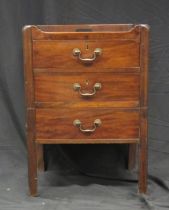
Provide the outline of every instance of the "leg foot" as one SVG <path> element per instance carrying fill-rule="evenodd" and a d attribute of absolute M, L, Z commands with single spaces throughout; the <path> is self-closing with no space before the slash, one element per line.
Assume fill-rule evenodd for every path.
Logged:
<path fill-rule="evenodd" d="M 148 110 L 142 110 L 141 130 L 140 136 L 139 153 L 139 193 L 143 193 L 146 194 L 147 190 L 147 172 L 148 166 L 147 149 L 147 124 L 146 111 Z"/>
<path fill-rule="evenodd" d="M 148 166 L 147 155 L 147 139 L 145 138 L 140 140 L 139 151 L 139 193 L 144 193 L 144 195 L 147 191 L 147 170 Z"/>
<path fill-rule="evenodd" d="M 37 180 L 38 182 L 37 173 L 37 161 L 36 146 L 35 142 L 31 141 L 28 141 L 28 175 L 29 187 L 29 191 L 31 196 L 37 196 Z"/>
<path fill-rule="evenodd" d="M 139 162 L 139 193 L 143 193 L 146 194 L 147 190 L 147 145 L 146 141 L 142 140 L 142 143 L 140 143 L 139 154 L 140 152 L 139 157 L 140 155 Z"/>

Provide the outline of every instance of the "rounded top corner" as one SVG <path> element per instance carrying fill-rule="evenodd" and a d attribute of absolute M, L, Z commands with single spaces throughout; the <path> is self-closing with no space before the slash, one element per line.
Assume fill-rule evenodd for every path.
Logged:
<path fill-rule="evenodd" d="M 149 31 L 150 29 L 150 25 L 146 24 L 140 24 L 141 27 Z"/>
<path fill-rule="evenodd" d="M 22 31 L 25 32 L 23 31 L 31 30 L 33 28 L 37 28 L 37 26 L 33 25 L 26 25 L 22 27 Z"/>

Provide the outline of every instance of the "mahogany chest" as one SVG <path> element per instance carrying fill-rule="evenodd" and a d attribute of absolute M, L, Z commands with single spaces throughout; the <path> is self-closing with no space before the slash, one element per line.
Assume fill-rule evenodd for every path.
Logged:
<path fill-rule="evenodd" d="M 25 26 L 23 30 L 24 42 L 24 60 L 27 121 L 26 125 L 28 152 L 28 165 L 30 194 L 33 196 L 37 195 L 37 169 L 43 169 L 43 144 L 97 144 L 101 143 L 110 144 L 129 144 L 129 169 L 134 167 L 137 144 L 139 147 L 138 157 L 139 161 L 139 193 L 146 193 L 147 185 L 147 83 L 148 61 L 148 39 L 149 29 L 147 25 L 118 24 L 120 25 L 51 25 Z"/>

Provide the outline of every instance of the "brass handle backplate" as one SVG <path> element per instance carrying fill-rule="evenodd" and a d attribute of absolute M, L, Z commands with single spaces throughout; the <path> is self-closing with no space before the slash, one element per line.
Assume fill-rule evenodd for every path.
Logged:
<path fill-rule="evenodd" d="M 102 54 L 102 50 L 100 48 L 96 48 L 94 51 L 92 56 L 90 57 L 92 58 L 85 58 L 81 57 L 81 53 L 82 54 L 80 49 L 78 48 L 74 48 L 73 50 L 73 54 L 75 57 L 76 55 L 78 59 L 84 63 L 90 63 L 96 60 L 97 56 L 100 56 Z"/>
<path fill-rule="evenodd" d="M 95 83 L 93 87 L 93 92 L 89 93 L 91 92 L 87 92 L 81 91 L 81 85 L 78 83 L 74 83 L 73 86 L 74 90 L 80 92 L 78 93 L 82 96 L 86 96 L 87 97 L 92 96 L 96 94 L 97 90 L 101 89 L 102 85 L 101 87 L 101 83 Z"/>
<path fill-rule="evenodd" d="M 81 132 L 86 133 L 93 133 L 96 129 L 97 127 L 101 126 L 101 122 L 102 123 L 100 119 L 98 119 L 94 120 L 94 121 L 93 125 L 91 129 L 87 129 L 83 128 L 81 121 L 78 119 L 77 119 L 73 121 L 73 125 L 79 128 Z"/>

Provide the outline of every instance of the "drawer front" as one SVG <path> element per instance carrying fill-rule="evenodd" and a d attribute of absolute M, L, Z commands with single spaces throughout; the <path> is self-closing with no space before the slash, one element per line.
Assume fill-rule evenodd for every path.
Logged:
<path fill-rule="evenodd" d="M 59 106 L 74 107 L 134 107 L 139 106 L 139 102 L 140 78 L 139 74 L 123 74 L 101 73 L 45 73 L 39 73 L 34 75 L 35 87 L 35 100 L 38 107 L 42 106 L 49 107 Z"/>
<path fill-rule="evenodd" d="M 135 110 L 124 110 L 102 109 L 57 109 L 58 110 L 50 109 L 36 109 L 36 141 L 41 141 L 46 139 L 51 140 L 72 139 L 75 141 L 80 140 L 89 141 L 93 139 L 101 140 L 116 139 L 135 139 L 139 138 L 139 111 Z M 78 120 L 80 120 L 81 124 L 79 128 Z M 92 130 L 90 132 L 85 130 Z"/>
<path fill-rule="evenodd" d="M 46 41 L 48 40 L 33 41 L 33 68 L 56 68 L 60 70 L 69 71 L 79 70 L 79 69 L 83 70 L 92 69 L 96 71 L 99 69 L 125 68 L 136 67 L 140 67 L 140 60 L 139 56 L 140 46 L 138 40 L 127 40 L 122 40 L 86 40 L 54 40 Z M 81 51 L 80 56 L 73 55 L 73 49 L 77 48 Z M 94 61 L 80 61 L 79 56 L 82 60 L 88 58 L 90 59 L 95 57 Z M 99 49 L 97 48 L 101 49 L 101 54 L 97 53 L 95 55 L 95 49 Z"/>

